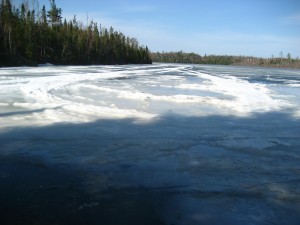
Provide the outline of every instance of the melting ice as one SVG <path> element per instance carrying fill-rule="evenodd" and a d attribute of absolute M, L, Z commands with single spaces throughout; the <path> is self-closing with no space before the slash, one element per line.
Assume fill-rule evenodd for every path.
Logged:
<path fill-rule="evenodd" d="M 154 64 L 150 65 L 105 66 L 48 66 L 32 68 L 0 68 L 0 171 L 0 202 L 8 203 L 1 209 L 1 224 L 21 224 L 24 220 L 32 224 L 40 221 L 45 224 L 88 224 L 182 224 L 300 224 L 300 166 L 300 70 L 171 64 Z"/>

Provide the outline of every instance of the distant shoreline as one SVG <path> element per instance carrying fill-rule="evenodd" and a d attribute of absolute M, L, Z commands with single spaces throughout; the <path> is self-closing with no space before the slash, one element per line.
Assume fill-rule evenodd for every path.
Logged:
<path fill-rule="evenodd" d="M 247 56 L 241 56 L 219 55 L 208 55 L 202 56 L 198 54 L 192 53 L 186 53 L 181 51 L 179 52 L 165 52 L 161 53 L 159 52 L 155 53 L 151 53 L 152 61 L 159 63 L 181 63 L 188 64 L 211 65 L 220 65 L 243 66 L 256 67 L 277 68 L 300 69 L 300 59 L 294 59 L 290 57 L 274 58 L 266 58 Z"/>
<path fill-rule="evenodd" d="M 11 56 L 7 56 L 3 57 L 3 56 L 0 52 L 0 68 L 16 67 L 37 67 L 41 65 L 48 65 L 46 64 L 53 66 L 78 66 L 103 65 L 124 65 L 137 64 L 135 65 L 142 64 L 147 64 L 151 65 L 152 63 L 153 62 L 149 62 L 129 63 L 84 63 L 86 62 L 78 63 L 57 63 L 49 61 L 49 62 L 44 61 L 40 62 L 33 61 L 25 58 L 19 55 Z"/>
<path fill-rule="evenodd" d="M 171 63 L 203 65 L 220 65 L 235 66 L 256 67 L 267 68 L 290 69 L 300 69 L 300 59 L 291 59 L 294 60 L 290 63 L 288 63 L 286 58 L 280 59 L 278 58 L 273 58 L 274 61 L 280 62 L 282 63 L 269 63 L 272 59 L 268 58 L 264 58 L 241 56 L 221 56 L 215 55 L 205 56 L 210 59 L 206 61 L 198 61 L 192 60 L 187 57 L 183 60 L 178 60 L 178 53 L 151 53 L 152 59 L 152 63 L 135 63 L 138 64 L 143 64 L 162 63 Z M 21 67 L 25 66 L 30 67 L 37 67 L 42 63 L 38 63 L 27 59 L 19 55 L 7 57 L 0 53 L 0 57 L 2 58 L 2 63 L 0 64 L 0 68 L 15 67 Z M 60 64 L 62 63 L 48 63 L 54 66 L 73 66 L 108 65 L 128 65 L 128 63 L 114 64 L 115 63 L 100 64 L 78 63 Z M 199 59 L 206 58 L 199 55 L 192 53 L 182 53 L 188 56 L 192 56 L 196 55 Z M 161 58 L 159 61 L 156 54 L 160 54 L 169 57 Z M 47 64 L 46 62 L 41 64 Z"/>
<path fill-rule="evenodd" d="M 157 63 L 158 64 L 187 64 L 203 66 L 223 66 L 240 67 L 245 67 L 252 68 L 250 67 L 257 68 L 262 68 L 279 69 L 291 69 L 300 70 L 300 69 L 298 66 L 297 68 L 293 67 L 284 67 L 268 66 L 252 65 L 245 65 L 231 64 L 227 65 L 223 64 L 208 64 L 192 63 L 180 63 L 164 62 L 159 62 L 153 61 L 153 64 Z"/>

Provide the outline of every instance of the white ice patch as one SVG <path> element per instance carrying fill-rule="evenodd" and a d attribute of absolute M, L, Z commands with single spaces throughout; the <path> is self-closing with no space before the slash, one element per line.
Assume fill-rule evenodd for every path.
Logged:
<path fill-rule="evenodd" d="M 295 117 L 299 117 L 299 105 L 297 101 L 290 101 L 291 97 L 278 93 L 267 84 L 256 82 L 250 82 L 242 77 L 236 76 L 233 72 L 239 73 L 240 68 L 235 71 L 234 69 L 222 74 L 210 74 L 188 65 L 155 64 L 151 66 L 66 66 L 46 66 L 34 68 L 9 68 L 0 70 L 0 114 L 0 125 L 11 125 L 15 124 L 32 125 L 50 124 L 60 122 L 89 122 L 105 118 L 133 118 L 147 120 L 159 117 L 170 112 L 193 116 L 220 115 L 249 116 L 255 113 L 260 113 L 292 109 Z M 297 84 L 285 84 L 290 88 L 298 88 Z M 214 70 L 210 67 L 210 72 Z"/>
<path fill-rule="evenodd" d="M 192 84 L 191 86 L 185 85 L 179 87 L 182 88 L 188 88 L 213 92 L 221 93 L 225 95 L 231 96 L 234 98 L 231 100 L 222 100 L 222 102 L 218 102 L 214 100 L 212 102 L 217 104 L 218 106 L 225 107 L 232 109 L 240 115 L 248 115 L 252 113 L 259 112 L 266 112 L 270 111 L 279 110 L 286 107 L 291 107 L 291 104 L 289 102 L 278 99 L 273 98 L 270 89 L 267 88 L 265 84 L 257 83 L 249 83 L 248 81 L 237 78 L 238 77 L 230 76 L 218 77 L 207 74 L 201 73 L 197 73 L 193 72 L 193 73 L 206 80 L 203 84 Z"/>

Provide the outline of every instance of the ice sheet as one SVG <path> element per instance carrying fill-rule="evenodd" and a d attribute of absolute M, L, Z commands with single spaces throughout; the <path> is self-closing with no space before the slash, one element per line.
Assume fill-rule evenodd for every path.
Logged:
<path fill-rule="evenodd" d="M 300 71 L 261 68 L 167 64 L 106 66 L 45 66 L 34 68 L 0 68 L 0 203 L 0 224 L 120 224 L 124 225 L 143 224 L 183 225 L 188 224 L 246 224 L 271 224 L 298 225 L 300 220 L 300 182 L 299 178 L 300 120 Z"/>
<path fill-rule="evenodd" d="M 40 125 L 42 117 L 45 124 L 60 122 L 87 122 L 109 117 L 112 118 L 117 117 L 147 119 L 154 118 L 171 111 L 180 114 L 185 114 L 201 116 L 214 115 L 222 115 L 247 116 L 258 113 L 290 109 L 294 111 L 294 116 L 298 116 L 299 105 L 287 98 L 277 97 L 272 88 L 272 84 L 267 84 L 263 82 L 250 82 L 246 76 L 239 77 L 239 70 L 232 72 L 208 73 L 204 69 L 181 65 L 166 65 L 142 66 L 115 66 L 63 67 L 47 66 L 32 68 L 4 69 L 0 70 L 0 83 L 2 96 L 9 95 L 9 99 L 2 97 L 0 101 L 0 106 L 8 106 L 0 109 L 2 113 L 22 111 L 27 113 L 6 115 L 6 120 L 1 122 L 2 126 L 6 124 L 13 125 L 15 120 L 24 125 L 28 124 L 32 125 L 36 123 Z M 287 87 L 298 88 L 299 80 L 295 79 L 293 84 L 287 83 Z M 273 74 L 269 74 L 265 80 L 270 80 Z M 190 110 L 181 111 L 182 105 Z M 278 81 L 275 75 L 274 80 Z"/>

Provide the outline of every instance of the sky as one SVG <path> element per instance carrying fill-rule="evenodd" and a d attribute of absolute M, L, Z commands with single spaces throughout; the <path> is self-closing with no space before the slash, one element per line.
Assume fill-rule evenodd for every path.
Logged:
<path fill-rule="evenodd" d="M 184 0 L 151 0 L 147 1 L 129 0 L 86 0 L 82 1 L 66 0 L 56 0 L 56 5 L 62 9 L 64 18 L 71 19 L 75 15 L 84 25 L 92 20 L 105 27 L 112 27 L 128 36 L 137 38 L 140 44 L 148 47 L 152 52 L 175 51 L 194 52 L 202 55 L 207 54 L 230 55 L 242 55 L 262 57 L 278 57 L 282 51 L 284 57 L 289 53 L 295 58 L 300 56 L 300 0 Z M 44 3 L 49 10 L 49 0 L 39 0 L 40 9 Z M 16 4 L 23 0 L 12 0 Z M 33 3 L 34 0 L 27 0 Z"/>

